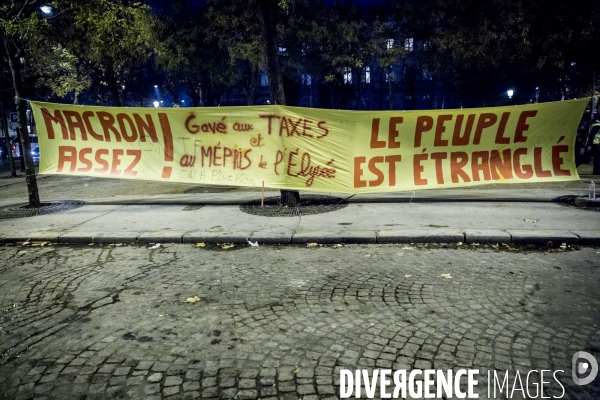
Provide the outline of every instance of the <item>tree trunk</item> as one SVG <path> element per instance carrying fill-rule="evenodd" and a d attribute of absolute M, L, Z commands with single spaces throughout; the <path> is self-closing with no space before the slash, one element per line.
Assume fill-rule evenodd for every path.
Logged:
<path fill-rule="evenodd" d="M 188 81 L 188 87 L 186 91 L 186 92 L 191 99 L 191 101 L 190 106 L 197 107 L 199 106 L 200 102 L 199 95 L 200 97 L 200 89 L 198 89 L 199 83 L 198 85 L 196 81 Z"/>
<path fill-rule="evenodd" d="M 261 38 L 264 45 L 267 73 L 269 80 L 270 93 L 273 101 L 277 104 L 282 105 L 286 105 L 282 75 L 279 62 L 278 49 L 276 22 L 277 3 L 269 0 L 256 0 L 258 11 L 258 15 L 261 31 Z"/>
<path fill-rule="evenodd" d="M 379 73 L 379 109 L 382 110 L 383 110 L 383 92 L 384 94 L 383 85 L 383 81 L 384 75 L 383 68 L 380 68 Z"/>
<path fill-rule="evenodd" d="M 261 31 L 262 42 L 264 46 L 267 71 L 271 96 L 272 100 L 277 104 L 282 105 L 286 105 L 282 74 L 279 62 L 276 22 L 277 2 L 273 2 L 268 0 L 256 0 L 258 15 Z M 300 196 L 298 191 L 293 191 L 281 190 L 281 204 L 286 207 L 297 207 L 300 203 Z"/>
<path fill-rule="evenodd" d="M 73 105 L 79 105 L 79 94 L 80 93 L 76 92 L 74 94 L 74 100 Z"/>
<path fill-rule="evenodd" d="M 198 94 L 198 106 L 201 107 L 205 107 L 206 105 L 206 86 L 205 79 L 200 74 L 198 82 L 198 90 L 197 88 Z"/>
<path fill-rule="evenodd" d="M 108 61 L 107 70 L 107 78 L 110 91 L 113 98 L 114 106 L 119 107 L 123 106 L 119 95 L 115 73 L 112 64 Z"/>
<path fill-rule="evenodd" d="M 316 74 L 311 76 L 311 84 L 309 92 L 310 92 L 309 103 L 309 107 L 312 108 L 317 108 L 319 103 L 318 95 L 317 86 L 316 82 L 320 82 L 319 74 Z"/>
<path fill-rule="evenodd" d="M 199 106 L 201 107 L 205 107 L 206 105 L 205 97 L 206 97 L 205 91 L 202 82 L 198 90 Z"/>
<path fill-rule="evenodd" d="M 356 103 L 355 110 L 360 110 L 362 96 L 362 92 L 361 90 L 362 86 L 362 84 L 361 86 L 363 74 L 362 76 L 363 71 L 362 68 L 358 68 L 356 76 L 357 76 L 356 91 Z"/>
<path fill-rule="evenodd" d="M 13 81 L 15 96 L 15 100 L 18 122 L 18 134 L 21 140 L 22 146 L 22 156 L 25 164 L 26 180 L 28 191 L 29 205 L 36 208 L 41 207 L 35 172 L 35 168 L 31 152 L 31 148 L 27 129 L 26 108 L 26 102 L 21 98 L 22 90 L 22 82 L 21 67 L 17 55 L 12 50 L 4 37 L 4 41 L 9 65 Z"/>
<path fill-rule="evenodd" d="M 0 118 L 2 118 L 2 128 L 5 139 L 5 147 L 7 152 L 10 168 L 11 176 L 16 178 L 16 171 L 14 159 L 12 155 L 12 149 L 10 143 L 10 138 L 8 130 L 7 114 L 6 111 L 4 100 L 0 98 Z"/>
<path fill-rule="evenodd" d="M 249 63 L 249 78 L 247 92 L 247 105 L 251 106 L 256 104 L 256 88 L 258 84 L 258 65 L 254 65 L 253 63 Z"/>

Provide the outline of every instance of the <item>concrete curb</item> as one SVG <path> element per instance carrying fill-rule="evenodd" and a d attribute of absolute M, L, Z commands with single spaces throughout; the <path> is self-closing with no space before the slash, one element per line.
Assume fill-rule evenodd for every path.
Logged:
<path fill-rule="evenodd" d="M 490 243 L 511 243 L 511 236 L 508 232 L 500 230 L 476 230 L 466 229 L 465 232 L 465 242 L 470 244 L 473 243 L 489 244 Z"/>
<path fill-rule="evenodd" d="M 249 240 L 260 243 L 269 244 L 289 244 L 292 242 L 293 232 L 291 231 L 268 231 L 264 232 L 255 232 L 250 236 Z"/>
<path fill-rule="evenodd" d="M 94 239 L 103 234 L 100 232 L 67 232 L 59 237 L 59 243 L 68 243 L 79 244 L 83 243 L 85 244 L 94 243 Z"/>
<path fill-rule="evenodd" d="M 93 243 L 111 244 L 116 243 L 124 243 L 131 244 L 136 242 L 141 233 L 142 232 L 128 232 L 116 233 L 112 232 L 110 233 L 102 233 L 95 237 Z"/>
<path fill-rule="evenodd" d="M 139 244 L 161 243 L 190 244 L 202 242 L 211 244 L 224 243 L 247 244 L 247 240 L 256 241 L 260 244 L 304 244 L 313 242 L 321 244 L 377 244 L 430 243 L 492 243 L 529 244 L 546 245 L 550 240 L 556 248 L 563 243 L 574 245 L 600 245 L 600 231 L 568 230 L 472 230 L 432 229 L 430 230 L 356 231 L 317 231 L 292 233 L 288 231 L 238 232 L 208 232 L 202 231 L 194 232 L 170 231 L 148 232 L 86 232 L 80 231 L 58 232 L 50 231 L 28 232 L 17 235 L 0 236 L 0 243 L 10 243 L 30 241 L 44 241 L 65 244 L 84 244 L 95 243 L 112 244 L 116 243 Z"/>
<path fill-rule="evenodd" d="M 189 233 L 186 233 L 183 237 L 182 243 L 200 243 L 200 242 L 213 244 L 222 243 L 247 244 L 247 241 L 250 236 L 250 232 L 193 232 Z"/>
<path fill-rule="evenodd" d="M 157 232 L 146 232 L 139 235 L 137 239 L 137 243 L 142 243 L 146 244 L 153 243 L 182 243 L 182 239 L 186 232 L 182 231 L 161 231 Z"/>
<path fill-rule="evenodd" d="M 463 231 L 450 229 L 445 230 L 441 229 L 432 229 L 430 230 L 402 230 L 380 231 L 378 234 L 378 243 L 457 243 L 465 241 L 465 236 Z"/>
<path fill-rule="evenodd" d="M 377 243 L 376 231 L 341 231 L 333 232 L 322 231 L 318 232 L 296 232 L 292 238 L 292 243 L 297 244 L 313 243 L 314 242 L 321 244 L 337 244 L 341 243 L 350 244 L 373 244 Z"/>
<path fill-rule="evenodd" d="M 516 244 L 539 244 L 543 245 L 552 242 L 554 247 L 559 247 L 562 243 L 573 244 L 578 244 L 579 240 L 578 236 L 566 230 L 550 230 L 546 231 L 538 230 L 510 230 L 511 238 L 511 243 Z"/>
<path fill-rule="evenodd" d="M 600 231 L 593 231 L 577 230 L 575 231 L 570 231 L 574 234 L 579 238 L 579 244 L 584 245 L 600 245 Z"/>

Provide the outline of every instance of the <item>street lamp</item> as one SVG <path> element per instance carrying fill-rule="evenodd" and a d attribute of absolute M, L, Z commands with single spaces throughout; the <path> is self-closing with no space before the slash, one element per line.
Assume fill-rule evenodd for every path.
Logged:
<path fill-rule="evenodd" d="M 40 10 L 45 14 L 51 14 L 52 12 L 52 7 L 47 5 L 44 5 L 40 7 Z"/>
<path fill-rule="evenodd" d="M 508 89 L 510 90 L 507 90 L 507 94 L 509 99 L 512 99 L 514 92 L 512 89 Z"/>
<path fill-rule="evenodd" d="M 160 104 L 158 100 L 155 100 L 153 103 L 153 104 L 155 108 L 158 108 Z"/>

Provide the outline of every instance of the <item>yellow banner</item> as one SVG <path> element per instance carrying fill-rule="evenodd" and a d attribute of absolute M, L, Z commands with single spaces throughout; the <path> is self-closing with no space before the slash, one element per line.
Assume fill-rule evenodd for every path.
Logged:
<path fill-rule="evenodd" d="M 575 131 L 588 100 L 581 100 L 492 108 L 414 111 L 344 111 L 276 106 L 197 108 L 123 108 L 75 106 L 31 101 L 39 138 L 40 174 L 66 174 L 217 185 L 267 187 L 280 189 L 354 193 L 384 192 L 468 186 L 495 182 L 512 183 L 571 180 L 579 180 L 574 161 Z"/>

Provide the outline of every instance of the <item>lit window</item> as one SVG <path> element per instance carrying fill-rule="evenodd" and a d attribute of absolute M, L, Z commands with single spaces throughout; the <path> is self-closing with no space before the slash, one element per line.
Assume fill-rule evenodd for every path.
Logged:
<path fill-rule="evenodd" d="M 268 76 L 267 76 L 266 72 L 261 71 L 260 74 L 260 84 L 262 87 L 266 87 L 269 86 Z"/>
<path fill-rule="evenodd" d="M 370 67 L 368 66 L 366 66 L 364 70 L 363 79 L 362 78 L 363 83 L 371 83 L 371 74 Z"/>
<path fill-rule="evenodd" d="M 352 72 L 350 67 L 345 67 L 344 66 L 343 73 L 344 84 L 351 84 L 352 82 Z"/>
<path fill-rule="evenodd" d="M 387 50 L 391 50 L 393 48 L 394 44 L 394 39 L 387 39 Z"/>
<path fill-rule="evenodd" d="M 414 42 L 413 38 L 407 38 L 405 41 L 405 50 L 408 51 L 413 51 L 414 47 Z"/>
<path fill-rule="evenodd" d="M 286 47 L 281 47 L 280 45 L 279 50 L 279 54 L 282 55 L 286 55 L 286 49 L 287 51 Z"/>

